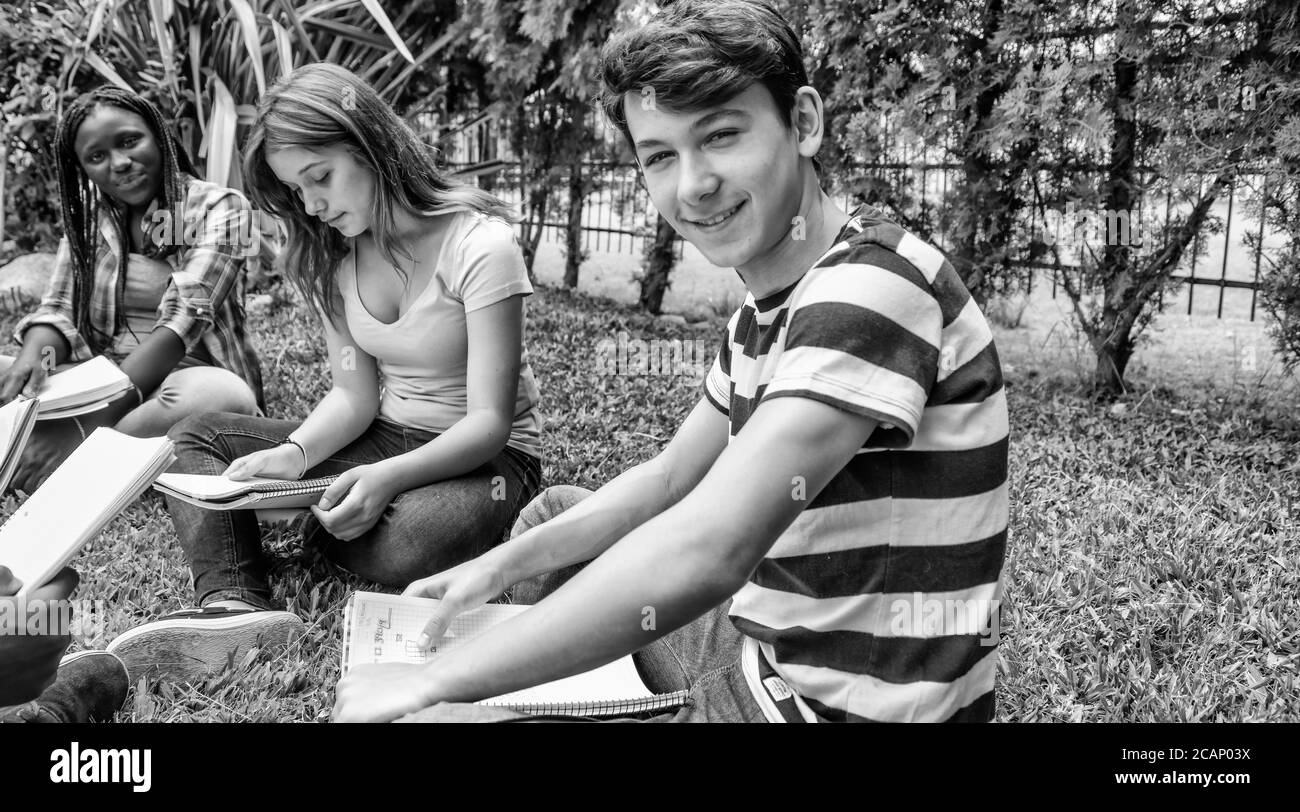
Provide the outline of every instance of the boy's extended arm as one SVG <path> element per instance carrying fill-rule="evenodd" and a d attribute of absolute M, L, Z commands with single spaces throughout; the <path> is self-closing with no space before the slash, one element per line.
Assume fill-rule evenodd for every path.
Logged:
<path fill-rule="evenodd" d="M 721 454 L 697 487 L 668 510 L 638 527 L 545 600 L 518 617 L 422 667 L 418 679 L 396 670 L 358 668 L 340 683 L 335 714 L 339 720 L 377 720 L 390 718 L 439 701 L 473 701 L 589 670 L 638 649 L 695 618 L 737 592 L 781 533 L 839 470 L 851 460 L 876 426 L 876 421 L 813 400 L 790 397 L 765 402 Z"/>
<path fill-rule="evenodd" d="M 628 470 L 558 517 L 528 531 L 501 548 L 505 581 L 510 584 L 594 558 L 637 527 L 675 505 L 701 481 L 727 445 L 728 418 L 702 398 L 683 423 L 668 446 L 655 457 Z"/>
<path fill-rule="evenodd" d="M 564 513 L 464 564 L 410 584 L 403 594 L 437 598 L 440 604 L 427 624 L 421 646 L 438 639 L 455 616 L 485 603 L 514 583 L 596 557 L 629 532 L 675 504 L 702 479 L 728 442 L 728 420 L 719 410 L 701 398 L 667 447 L 659 455 L 626 471 Z"/>

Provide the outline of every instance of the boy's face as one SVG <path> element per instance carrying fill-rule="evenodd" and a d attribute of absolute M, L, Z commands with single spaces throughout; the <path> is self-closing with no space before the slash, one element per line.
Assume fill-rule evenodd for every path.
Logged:
<path fill-rule="evenodd" d="M 784 124 L 768 89 L 757 82 L 719 106 L 691 112 L 672 112 L 642 102 L 645 96 L 629 92 L 624 99 L 625 116 L 651 199 L 660 213 L 712 263 L 719 266 L 740 268 L 765 254 L 790 233 L 792 217 L 798 213 L 801 200 L 798 139 L 795 129 Z"/>

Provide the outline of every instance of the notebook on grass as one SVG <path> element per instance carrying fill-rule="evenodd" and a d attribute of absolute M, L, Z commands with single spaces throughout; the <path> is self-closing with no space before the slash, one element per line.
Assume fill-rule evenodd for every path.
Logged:
<path fill-rule="evenodd" d="M 15 472 L 35 422 L 40 403 L 35 399 L 20 397 L 0 408 L 0 496 L 5 492 Z"/>
<path fill-rule="evenodd" d="M 275 508 L 303 508 L 317 503 L 324 492 L 338 477 L 332 476 L 301 480 L 283 480 L 255 477 L 245 480 L 233 480 L 220 475 L 209 475 L 168 473 L 159 476 L 154 486 L 156 490 L 207 509 L 224 510 L 255 508 L 259 510 Z"/>
<path fill-rule="evenodd" d="M 0 562 L 24 583 L 19 595 L 41 586 L 59 572 L 87 542 L 98 535 L 107 524 L 141 494 L 173 460 L 172 443 L 165 437 L 136 439 L 103 426 L 95 430 L 0 527 Z"/>
<path fill-rule="evenodd" d="M 353 593 L 345 607 L 344 630 L 341 671 L 344 675 L 353 666 L 370 663 L 403 662 L 420 663 L 469 641 L 486 630 L 529 609 L 527 605 L 487 604 L 456 617 L 442 641 L 427 655 L 420 651 L 416 642 L 437 600 L 360 591 Z M 480 705 L 501 706 L 528 713 L 582 716 L 621 715 L 668 709 L 682 705 L 686 698 L 686 691 L 655 695 L 643 684 L 631 656 L 626 656 L 605 666 L 549 683 L 480 701 Z"/>

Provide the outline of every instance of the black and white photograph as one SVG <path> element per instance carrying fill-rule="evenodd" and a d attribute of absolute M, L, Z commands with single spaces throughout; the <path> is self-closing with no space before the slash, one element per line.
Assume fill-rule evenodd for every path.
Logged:
<path fill-rule="evenodd" d="M 1107 765 L 1085 784 L 1250 785 L 1252 750 L 1213 734 L 1227 723 L 1300 722 L 1300 5 L 1266 0 L 14 0 L 0 5 L 0 725 L 0 749 L 46 722 L 89 733 L 39 752 L 40 785 L 115 783 L 151 792 L 149 753 L 93 747 L 137 728 L 201 742 L 190 723 L 507 723 L 493 737 L 576 722 L 885 723 L 990 722 L 1028 740 L 1027 726 L 1160 725 L 1165 743 L 1106 746 Z"/>

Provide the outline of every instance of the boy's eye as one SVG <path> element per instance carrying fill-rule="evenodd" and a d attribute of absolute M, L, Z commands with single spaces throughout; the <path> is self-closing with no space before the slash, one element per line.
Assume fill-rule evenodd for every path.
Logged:
<path fill-rule="evenodd" d="M 139 142 L 140 138 L 138 135 L 130 135 L 125 138 L 124 141 L 125 146 L 129 147 L 133 146 Z"/>
<path fill-rule="evenodd" d="M 664 152 L 660 152 L 652 155 L 644 161 L 644 166 L 649 166 L 653 165 L 662 159 L 669 157 L 671 153 Z"/>
<path fill-rule="evenodd" d="M 737 131 L 726 130 L 720 131 L 711 134 L 707 140 L 710 142 L 714 142 L 737 135 Z"/>

